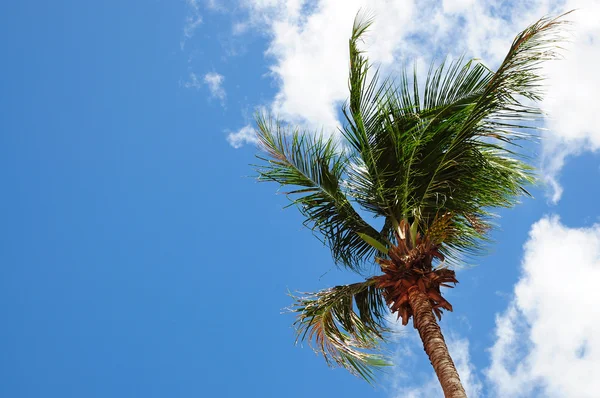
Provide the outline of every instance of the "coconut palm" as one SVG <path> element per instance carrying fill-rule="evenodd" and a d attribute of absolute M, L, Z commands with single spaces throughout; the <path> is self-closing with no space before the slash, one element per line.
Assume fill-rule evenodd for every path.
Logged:
<path fill-rule="evenodd" d="M 391 312 L 406 325 L 411 317 L 447 398 L 466 396 L 438 324 L 443 310 L 452 311 L 452 305 L 442 296 L 441 287 L 451 287 L 457 283 L 454 268 L 464 257 L 484 253 L 494 209 L 515 206 L 520 195 L 529 195 L 524 187 L 533 181 L 532 169 L 515 149 L 519 140 L 530 137 L 541 112 L 530 104 L 541 99 L 540 62 L 558 57 L 555 49 L 563 20 L 545 18 L 533 24 L 516 37 L 506 57 L 495 73 L 475 60 L 466 62 L 462 59 L 432 67 L 421 91 L 416 72 L 410 77 L 405 73 L 397 80 L 380 78 L 357 45 L 372 21 L 356 17 L 350 41 L 349 101 L 344 105 L 345 125 L 341 131 L 343 138 L 327 137 L 287 126 L 264 114 L 257 117 L 257 132 L 262 152 L 257 170 L 261 181 L 273 181 L 292 188 L 288 196 L 306 218 L 306 224 L 319 234 L 328 246 L 336 263 L 365 277 L 362 282 L 334 287 L 295 299 L 296 323 L 299 339 L 308 339 L 329 364 L 341 366 L 368 380 L 373 380 L 373 370 L 389 364 L 380 351 L 380 343 L 390 336 L 386 318 Z M 368 213 L 381 218 L 382 229 L 373 228 L 362 216 Z"/>

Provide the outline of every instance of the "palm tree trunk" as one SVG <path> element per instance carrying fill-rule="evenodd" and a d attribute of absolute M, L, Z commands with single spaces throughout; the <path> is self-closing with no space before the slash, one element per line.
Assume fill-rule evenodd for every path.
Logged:
<path fill-rule="evenodd" d="M 408 289 L 409 302 L 413 311 L 414 323 L 415 327 L 418 331 L 423 343 L 424 349 L 429 358 L 440 383 L 446 398 L 465 398 L 467 397 L 454 364 L 450 356 L 443 336 L 440 328 L 433 314 L 431 305 L 427 295 L 419 290 L 418 286 L 413 286 Z"/>

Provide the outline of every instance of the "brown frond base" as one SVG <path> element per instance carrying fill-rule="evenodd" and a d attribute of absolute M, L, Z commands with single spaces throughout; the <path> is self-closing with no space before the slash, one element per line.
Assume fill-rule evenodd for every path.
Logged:
<path fill-rule="evenodd" d="M 429 298 L 433 311 L 440 321 L 443 309 L 453 311 L 452 305 L 442 297 L 440 290 L 441 286 L 453 288 L 452 284 L 458 283 L 454 271 L 446 268 L 433 269 L 432 262 L 434 258 L 444 259 L 443 255 L 438 251 L 438 246 L 427 239 L 417 235 L 414 247 L 409 239 L 398 236 L 398 245 L 390 248 L 388 253 L 389 259 L 377 259 L 378 265 L 379 263 L 384 274 L 373 277 L 379 288 L 383 289 L 385 299 L 392 313 L 397 313 L 398 319 L 402 317 L 402 324 L 406 325 L 413 315 L 413 311 L 409 303 L 408 291 L 414 285 Z M 410 236 L 407 229 L 405 236 Z"/>

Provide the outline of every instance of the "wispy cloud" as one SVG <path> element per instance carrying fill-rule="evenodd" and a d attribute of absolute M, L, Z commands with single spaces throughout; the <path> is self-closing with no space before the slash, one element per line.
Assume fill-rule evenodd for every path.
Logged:
<path fill-rule="evenodd" d="M 226 11 L 226 8 L 222 1 L 223 0 L 206 0 L 206 4 L 208 8 L 208 9 L 218 11 Z"/>
<path fill-rule="evenodd" d="M 200 14 L 200 9 L 199 0 L 186 0 L 186 4 L 188 9 L 188 14 L 186 17 L 183 32 L 184 37 L 180 44 L 181 48 L 183 49 L 186 41 L 192 37 L 198 27 L 202 22 L 202 18 Z"/>
<path fill-rule="evenodd" d="M 204 75 L 203 81 L 208 87 L 211 94 L 211 97 L 219 99 L 222 103 L 226 97 L 226 93 L 223 87 L 223 83 L 225 79 L 223 75 L 215 72 L 211 72 Z"/>
<path fill-rule="evenodd" d="M 206 74 L 200 79 L 196 73 L 190 72 L 188 80 L 184 83 L 184 87 L 187 88 L 200 89 L 207 86 L 209 90 L 211 98 L 215 98 L 220 100 L 223 106 L 226 98 L 226 92 L 223 87 L 223 83 L 225 79 L 223 75 L 215 72 L 210 72 Z"/>
<path fill-rule="evenodd" d="M 186 88 L 190 88 L 199 89 L 202 87 L 202 83 L 198 77 L 195 73 L 191 72 L 189 75 L 189 79 L 184 83 L 184 87 Z"/>
<path fill-rule="evenodd" d="M 250 125 L 246 125 L 236 132 L 228 134 L 227 139 L 231 146 L 235 148 L 239 148 L 245 144 L 255 144 L 259 141 L 256 136 L 254 128 Z"/>
<path fill-rule="evenodd" d="M 572 397 L 596 397 L 600 388 L 600 378 L 596 377 L 600 365 L 600 313 L 595 309 L 598 298 L 597 282 L 600 278 L 600 224 L 589 228 L 570 228 L 562 224 L 557 216 L 543 218 L 532 226 L 522 265 L 522 275 L 514 290 L 514 298 L 504 313 L 496 318 L 496 341 L 491 350 L 491 365 L 486 374 L 497 397 L 543 397 L 547 398 Z"/>

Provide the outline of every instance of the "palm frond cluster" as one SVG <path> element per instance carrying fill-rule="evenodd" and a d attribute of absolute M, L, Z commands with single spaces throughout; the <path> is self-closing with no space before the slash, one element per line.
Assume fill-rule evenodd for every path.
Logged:
<path fill-rule="evenodd" d="M 440 287 L 456 282 L 453 270 L 432 264 L 437 258 L 452 266 L 465 255 L 483 254 L 495 208 L 513 206 L 526 191 L 525 186 L 534 181 L 533 169 L 519 150 L 519 141 L 530 137 L 542 112 L 530 104 L 542 97 L 541 63 L 558 57 L 556 43 L 562 40 L 559 27 L 565 23 L 559 18 L 543 18 L 517 35 L 500 67 L 495 73 L 478 61 L 461 59 L 431 67 L 421 91 L 416 71 L 409 77 L 406 72 L 398 79 L 381 79 L 377 70 L 370 74 L 371 66 L 358 45 L 372 21 L 356 17 L 350 40 L 349 100 L 343 109 L 345 124 L 342 130 L 343 141 L 288 126 L 269 116 L 258 115 L 257 122 L 261 164 L 257 166 L 259 180 L 292 187 L 286 194 L 306 218 L 305 222 L 328 246 L 337 265 L 364 274 L 378 261 L 383 273 L 358 284 L 337 287 L 299 298 L 294 310 L 298 315 L 298 334 L 313 341 L 329 363 L 340 365 L 368 379 L 372 365 L 381 364 L 380 357 L 369 354 L 385 336 L 383 303 L 399 314 L 406 325 L 412 311 L 406 303 L 408 290 L 415 286 L 427 294 L 438 319 L 442 309 L 451 310 L 451 306 L 441 295 Z M 377 230 L 361 217 L 365 213 L 384 219 Z"/>

